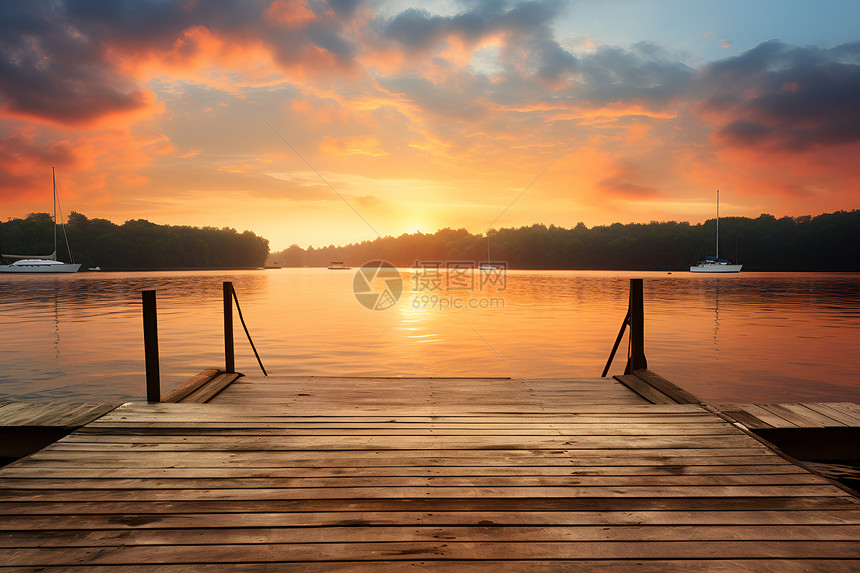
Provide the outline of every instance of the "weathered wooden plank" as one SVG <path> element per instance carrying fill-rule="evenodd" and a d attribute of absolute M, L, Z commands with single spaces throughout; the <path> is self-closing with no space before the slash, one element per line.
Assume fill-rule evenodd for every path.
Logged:
<path fill-rule="evenodd" d="M 129 420 L 96 420 L 81 430 L 88 431 L 121 430 L 125 428 L 149 427 L 180 428 L 197 428 L 189 424 L 195 423 L 201 428 L 218 428 L 225 429 L 249 427 L 255 423 L 260 428 L 333 428 L 337 429 L 410 427 L 431 429 L 442 428 L 484 429 L 491 428 L 517 429 L 569 427 L 587 427 L 597 425 L 620 429 L 629 427 L 674 426 L 689 426 L 726 425 L 725 421 L 708 413 L 690 414 L 650 414 L 646 412 L 637 414 L 612 414 L 611 418 L 604 414 L 571 414 L 548 417 L 529 416 L 525 418 L 501 419 L 488 415 L 475 419 L 436 417 L 431 419 L 402 417 L 396 418 L 369 416 L 343 417 L 296 416 L 279 420 L 253 421 L 240 418 L 227 423 L 219 420 L 198 419 L 193 421 L 189 418 L 178 419 L 169 417 L 160 424 L 150 421 L 139 422 L 136 418 Z"/>
<path fill-rule="evenodd" d="M 667 396 L 679 404 L 701 404 L 700 400 L 692 394 L 656 373 L 648 369 L 639 369 L 633 371 L 633 375 L 637 376 L 663 394 Z"/>
<path fill-rule="evenodd" d="M 851 402 L 837 402 L 833 403 L 826 403 L 834 408 L 838 407 L 852 412 L 856 415 L 860 416 L 860 404 L 855 403 Z"/>
<path fill-rule="evenodd" d="M 175 513 L 262 513 L 351 511 L 358 520 L 363 512 L 429 512 L 448 511 L 469 512 L 492 511 L 535 512 L 578 511 L 720 511 L 724 512 L 745 511 L 777 511 L 784 512 L 811 511 L 828 512 L 857 511 L 860 507 L 858 500 L 852 496 L 815 497 L 714 497 L 646 498 L 624 497 L 582 498 L 567 497 L 519 498 L 466 497 L 462 498 L 385 498 L 238 500 L 105 501 L 14 501 L 0 502 L 0 515 L 66 515 L 115 514 L 119 516 L 147 516 Z"/>
<path fill-rule="evenodd" d="M 737 406 L 731 405 L 716 405 L 715 408 L 725 415 L 742 424 L 750 429 L 768 429 L 774 427 L 769 424 L 761 420 L 749 412 L 744 410 Z"/>
<path fill-rule="evenodd" d="M 204 403 L 210 400 L 227 387 L 241 375 L 234 373 L 221 373 L 188 394 L 182 400 L 182 402 L 195 403 Z"/>
<path fill-rule="evenodd" d="M 324 451 L 363 450 L 427 450 L 472 450 L 495 449 L 507 450 L 604 449 L 669 449 L 684 448 L 717 449 L 757 447 L 761 444 L 749 436 L 741 434 L 713 436 L 709 435 L 687 436 L 657 435 L 653 436 L 614 436 L 610 435 L 568 436 L 397 436 L 305 436 L 299 435 L 279 437 L 229 437 L 222 439 L 214 435 L 211 440 L 191 444 L 154 442 L 146 443 L 113 443 L 60 441 L 49 447 L 49 451 L 120 451 L 129 447 L 142 452 L 179 451 L 194 451 L 198 452 L 219 450 L 240 451 L 244 450 L 287 451 L 305 450 Z"/>
<path fill-rule="evenodd" d="M 471 466 L 373 465 L 361 467 L 328 466 L 310 467 L 265 467 L 261 468 L 239 467 L 183 467 L 155 468 L 151 467 L 98 469 L 86 467 L 63 468 L 29 464 L 6 467 L 1 475 L 3 479 L 20 478 L 49 479 L 145 479 L 270 478 L 327 477 L 350 476 L 354 477 L 391 476 L 553 476 L 649 476 L 684 475 L 695 476 L 782 475 L 807 475 L 806 471 L 777 457 L 776 462 L 770 465 L 757 464 L 743 465 L 639 465 L 575 467 L 542 465 L 508 466 Z"/>
<path fill-rule="evenodd" d="M 810 409 L 830 420 L 829 425 L 842 425 L 852 427 L 860 426 L 860 420 L 855 420 L 849 416 L 844 416 L 835 410 L 818 403 L 802 403 L 803 407 Z"/>
<path fill-rule="evenodd" d="M 72 563 L 107 564 L 205 563 L 282 562 L 362 560 L 380 560 L 397 561 L 455 559 L 472 560 L 505 559 L 695 559 L 707 554 L 711 559 L 732 558 L 819 558 L 860 559 L 860 547 L 856 542 L 812 541 L 719 541 L 704 543 L 699 541 L 549 542 L 460 542 L 448 540 L 429 542 L 299 544 L 191 545 L 172 546 L 158 545 L 110 547 L 52 548 L 26 548 L 8 549 L 1 558 L 0 564 L 7 566 L 33 565 L 38 566 L 68 565 Z"/>
<path fill-rule="evenodd" d="M 673 404 L 678 403 L 661 392 L 637 376 L 632 375 L 616 375 L 614 378 L 649 402 L 655 404 Z"/>
<path fill-rule="evenodd" d="M 298 528 L 294 527 L 269 527 L 166 529 L 144 529 L 131 533 L 126 529 L 92 530 L 84 536 L 70 530 L 25 531 L 0 534 L 0 547 L 8 549 L 35 547 L 92 547 L 164 545 L 220 545 L 225 544 L 246 545 L 269 544 L 378 543 L 432 542 L 439 541 L 489 543 L 523 542 L 546 543 L 567 542 L 576 543 L 596 541 L 605 542 L 631 542 L 694 541 L 711 542 L 734 541 L 807 541 L 812 538 L 820 542 L 851 542 L 860 538 L 860 526 L 838 525 L 747 525 L 715 526 L 706 525 L 686 526 L 614 526 L 595 527 L 550 525 L 540 526 L 507 526 L 470 524 L 465 526 L 363 526 Z"/>
<path fill-rule="evenodd" d="M 80 468 L 123 467 L 131 468 L 172 467 L 235 467 L 258 468 L 283 467 L 364 467 L 387 466 L 453 466 L 470 465 L 490 467 L 552 466 L 573 467 L 653 465 L 661 462 L 668 466 L 742 464 L 753 465 L 782 463 L 782 458 L 762 447 L 758 450 L 740 449 L 712 450 L 596 450 L 524 452 L 520 451 L 484 450 L 479 452 L 462 450 L 416 450 L 408 451 L 386 450 L 355 450 L 335 458 L 328 452 L 305 451 L 295 452 L 206 452 L 190 456 L 185 452 L 160 452 L 157 460 L 151 455 L 142 457 L 132 449 L 124 453 L 74 452 L 56 452 L 44 449 L 26 460 L 28 467 Z"/>
<path fill-rule="evenodd" d="M 735 431 L 727 424 L 652 425 L 634 424 L 626 427 L 594 425 L 532 427 L 514 428 L 499 428 L 488 425 L 484 428 L 429 427 L 425 428 L 403 424 L 385 427 L 328 428 L 326 424 L 320 424 L 321 427 L 245 428 L 148 428 L 113 428 L 109 430 L 89 428 L 78 431 L 64 439 L 66 443 L 107 442 L 140 442 L 160 440 L 166 443 L 182 441 L 187 443 L 202 442 L 214 437 L 262 436 L 315 436 L 372 435 L 385 436 L 389 435 L 412 436 L 542 436 L 613 435 L 617 436 L 656 435 L 736 435 Z"/>
<path fill-rule="evenodd" d="M 305 573 L 326 573 L 348 571 L 352 573 L 400 573 L 405 569 L 418 572 L 431 571 L 435 573 L 470 573 L 491 571 L 495 573 L 520 573 L 524 571 L 535 573 L 562 573 L 592 571 L 629 573 L 632 561 L 607 559 L 595 560 L 499 560 L 466 561 L 461 560 L 427 561 L 418 560 L 386 561 L 373 560 L 363 561 L 307 562 L 276 565 L 282 570 L 287 568 Z M 857 560 L 834 559 L 697 559 L 693 560 L 677 559 L 670 560 L 650 559 L 639 559 L 634 562 L 637 573 L 687 573 L 691 571 L 726 573 L 773 571 L 789 573 L 805 573 L 813 571 L 825 571 L 829 573 L 855 573 L 860 564 Z M 270 572 L 274 565 L 266 563 L 217 564 L 193 564 L 193 570 L 211 573 L 232 572 L 238 569 L 247 573 Z M 90 572 L 139 571 L 139 565 L 89 565 L 84 569 Z M 159 564 L 156 569 L 161 573 L 188 572 L 188 564 Z M 83 570 L 65 566 L 63 570 Z"/>
<path fill-rule="evenodd" d="M 785 404 L 761 404 L 758 406 L 786 420 L 791 424 L 799 428 L 810 427 L 823 427 L 823 425 L 805 415 L 805 413 L 800 413 L 789 407 Z"/>
<path fill-rule="evenodd" d="M 816 407 L 821 411 L 830 417 L 834 417 L 847 425 L 854 427 L 860 426 L 860 413 L 850 408 L 845 407 L 844 403 L 816 403 Z"/>
<path fill-rule="evenodd" d="M 752 404 L 740 404 L 738 407 L 774 428 L 782 428 L 797 427 L 796 425 L 779 415 L 769 410 L 764 408 L 760 405 Z"/>
<path fill-rule="evenodd" d="M 30 490 L 45 489 L 58 490 L 69 489 L 120 490 L 179 489 L 259 489 L 379 487 L 527 487 L 592 486 L 703 486 L 726 485 L 791 485 L 830 484 L 826 479 L 807 472 L 791 474 L 692 475 L 554 476 L 529 475 L 525 476 L 363 476 L 347 475 L 330 477 L 270 478 L 253 478 L 249 477 L 231 478 L 70 478 L 61 479 L 39 478 L 8 478 L 0 475 L 0 489 Z"/>
<path fill-rule="evenodd" d="M 5 515 L 3 521 L 4 529 L 8 531 L 68 530 L 169 529 L 259 527 L 308 527 L 433 526 L 465 526 L 482 524 L 487 527 L 518 526 L 685 526 L 716 525 L 725 527 L 744 526 L 860 525 L 860 510 L 824 511 L 804 510 L 782 511 L 765 510 L 759 511 L 711 511 L 707 510 L 687 511 L 667 511 L 658 511 L 448 511 L 419 512 L 405 511 L 335 511 L 275 513 L 271 512 L 245 513 L 202 513 L 23 515 Z"/>
<path fill-rule="evenodd" d="M 293 428 L 256 430 L 248 428 L 237 431 L 230 430 L 224 431 L 216 430 L 206 431 L 191 429 L 180 431 L 141 430 L 108 432 L 100 431 L 76 432 L 63 438 L 63 444 L 121 444 L 172 443 L 195 444 L 255 440 L 288 440 L 325 437 L 332 438 L 365 436 L 415 438 L 454 437 L 492 437 L 502 439 L 512 436 L 532 438 L 621 437 L 625 436 L 646 437 L 690 436 L 737 436 L 737 432 L 729 424 L 721 425 L 710 424 L 698 426 L 691 425 L 686 433 L 684 426 L 670 426 L 630 428 L 616 428 L 596 426 L 538 429 L 418 429 L 405 426 L 396 429 L 382 428 L 331 429 Z"/>
<path fill-rule="evenodd" d="M 120 404 L 96 403 L 55 403 L 33 402 L 11 402 L 0 408 L 0 427 L 14 427 L 19 426 L 42 427 L 75 428 L 83 425 L 115 409 Z"/>
<path fill-rule="evenodd" d="M 162 416 L 170 413 L 187 416 L 193 413 L 204 418 L 222 416 L 237 418 L 263 419 L 267 417 L 288 419 L 299 417 L 294 413 L 288 413 L 279 408 L 273 408 L 263 404 L 241 408 L 235 408 L 226 403 L 194 404 L 182 403 L 178 404 L 133 402 L 124 405 L 112 414 L 109 419 L 119 419 L 124 415 L 130 413 L 149 414 Z M 566 413 L 575 414 L 672 414 L 707 413 L 701 406 L 692 404 L 639 405 L 590 404 L 571 406 Z M 463 418 L 464 416 L 452 414 L 446 409 L 428 415 L 405 415 L 401 412 L 395 413 L 395 417 L 423 417 L 436 419 Z M 558 414 L 536 411 L 530 413 L 538 419 L 544 417 L 559 418 Z M 384 418 L 388 415 L 375 413 L 361 414 L 349 413 L 345 417 L 362 417 L 366 416 Z M 494 414 L 485 412 L 495 418 L 506 418 L 514 421 L 515 417 L 504 413 Z M 483 419 L 483 415 L 465 416 L 479 421 Z M 329 412 L 325 417 L 340 417 Z M 337 402 L 333 402 L 332 410 L 337 409 Z M 401 405 L 408 410 L 408 404 Z"/>
<path fill-rule="evenodd" d="M 573 498 L 648 497 L 652 498 L 715 497 L 815 497 L 842 496 L 845 492 L 827 483 L 811 485 L 745 485 L 647 486 L 519 486 L 501 487 L 479 486 L 457 487 L 424 486 L 342 487 L 249 488 L 145 490 L 134 489 L 94 490 L 71 489 L 61 490 L 38 490 L 14 489 L 0 490 L 0 500 L 20 502 L 27 501 L 110 501 L 249 500 L 352 499 L 461 498 L 475 496 L 490 498 Z"/>
<path fill-rule="evenodd" d="M 182 383 L 160 398 L 162 402 L 170 403 L 179 402 L 190 394 L 209 382 L 223 372 L 215 367 L 211 369 L 206 369 Z"/>
<path fill-rule="evenodd" d="M 785 403 L 780 405 L 789 410 L 793 411 L 802 417 L 823 427 L 844 427 L 849 425 L 837 421 L 831 417 L 823 414 L 819 412 L 815 409 L 804 403 Z"/>
<path fill-rule="evenodd" d="M 172 418 L 168 416 L 125 420 L 96 420 L 87 425 L 87 431 L 114 431 L 141 429 L 213 429 L 296 428 L 320 426 L 338 428 L 410 425 L 420 425 L 459 427 L 496 427 L 523 428 L 564 425 L 573 427 L 600 424 L 610 427 L 623 428 L 631 424 L 654 426 L 664 425 L 668 426 L 685 424 L 698 425 L 721 425 L 726 423 L 722 420 L 705 414 L 687 415 L 636 415 L 608 414 L 597 417 L 590 415 L 569 414 L 562 417 L 545 417 L 529 423 L 530 416 L 504 420 L 472 418 L 461 421 L 453 420 L 437 420 L 418 418 L 416 422 L 410 419 L 382 418 L 377 421 L 362 422 L 360 418 L 348 418 L 328 419 L 313 416 L 280 420 L 218 419 L 194 419 L 190 417 Z"/>

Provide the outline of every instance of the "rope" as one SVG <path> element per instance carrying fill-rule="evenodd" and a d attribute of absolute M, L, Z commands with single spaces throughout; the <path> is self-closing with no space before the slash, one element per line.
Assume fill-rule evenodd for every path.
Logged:
<path fill-rule="evenodd" d="M 69 256 L 69 262 L 74 264 L 74 259 L 71 250 L 66 230 L 64 223 L 60 223 L 63 231 L 63 235 L 65 240 Z M 60 220 L 63 221 L 65 220 L 60 201 L 58 194 L 55 194 L 56 198 L 57 205 L 60 216 Z M 56 217 L 54 222 L 56 227 L 57 222 Z"/>
<path fill-rule="evenodd" d="M 259 355 L 256 349 L 244 320 L 235 289 L 231 284 L 230 288 L 234 301 L 235 301 L 240 320 L 249 342 L 264 376 L 268 376 L 267 372 L 262 363 Z"/>

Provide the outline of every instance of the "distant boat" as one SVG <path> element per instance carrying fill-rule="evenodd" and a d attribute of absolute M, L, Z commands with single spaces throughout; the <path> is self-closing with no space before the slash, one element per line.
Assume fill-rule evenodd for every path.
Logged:
<path fill-rule="evenodd" d="M 81 264 L 65 263 L 57 260 L 57 195 L 55 173 L 52 167 L 53 191 L 53 211 L 54 233 L 54 250 L 52 254 L 43 257 L 28 255 L 0 255 L 0 258 L 9 259 L 18 259 L 13 263 L 6 265 L 0 263 L 0 273 L 74 273 L 80 269 Z M 72 252 L 69 250 L 70 258 Z"/>
<path fill-rule="evenodd" d="M 742 264 L 732 264 L 726 259 L 719 258 L 719 190 L 717 190 L 716 234 L 715 256 L 706 256 L 705 259 L 689 267 L 690 272 L 705 273 L 736 273 L 741 271 Z"/>
<path fill-rule="evenodd" d="M 343 261 L 332 261 L 329 267 L 328 266 L 328 270 L 350 270 L 351 268 L 349 265 L 345 265 Z"/>
<path fill-rule="evenodd" d="M 490 250 L 489 235 L 487 238 L 487 263 L 480 263 L 478 267 L 480 270 L 498 270 L 498 267 L 491 264 L 490 255 Z"/>

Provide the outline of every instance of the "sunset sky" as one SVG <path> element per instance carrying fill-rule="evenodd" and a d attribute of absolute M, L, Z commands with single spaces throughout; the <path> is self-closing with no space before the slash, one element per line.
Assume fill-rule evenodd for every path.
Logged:
<path fill-rule="evenodd" d="M 472 232 L 537 223 L 565 226 L 669 220 L 703 221 L 714 216 L 715 189 L 721 189 L 721 215 L 806 215 L 860 207 L 860 1 L 539 0 L 530 2 L 483 1 L 231 0 L 25 0 L 0 2 L 0 218 L 18 217 L 50 209 L 51 165 L 56 167 L 63 209 L 118 222 L 141 218 L 162 224 L 226 227 L 252 231 L 269 239 L 273 251 L 290 246 L 341 244 L 408 232 L 464 227 Z"/>

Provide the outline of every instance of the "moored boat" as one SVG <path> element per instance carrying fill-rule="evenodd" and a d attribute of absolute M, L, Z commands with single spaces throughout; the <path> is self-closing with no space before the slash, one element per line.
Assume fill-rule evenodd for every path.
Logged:
<path fill-rule="evenodd" d="M 53 189 L 53 211 L 54 233 L 54 251 L 50 255 L 44 256 L 0 254 L 0 259 L 16 260 L 10 264 L 0 264 L 0 273 L 70 273 L 77 272 L 82 265 L 73 262 L 67 263 L 57 260 L 57 199 L 56 180 L 53 167 L 52 169 Z M 71 252 L 69 248 L 69 255 L 71 260 Z M 67 246 L 69 240 L 66 238 Z"/>
<path fill-rule="evenodd" d="M 742 264 L 733 264 L 727 260 L 719 257 L 719 190 L 717 190 L 716 234 L 715 256 L 707 256 L 696 264 L 689 267 L 690 272 L 705 273 L 736 273 L 741 271 Z"/>

